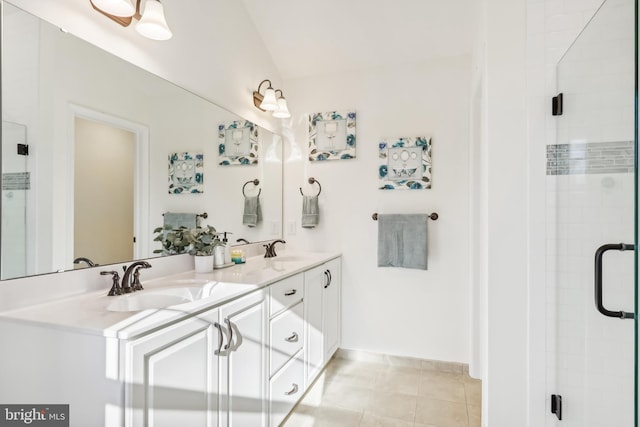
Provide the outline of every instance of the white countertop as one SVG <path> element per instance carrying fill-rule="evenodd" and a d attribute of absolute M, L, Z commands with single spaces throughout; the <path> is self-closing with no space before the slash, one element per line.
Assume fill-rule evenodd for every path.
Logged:
<path fill-rule="evenodd" d="M 336 253 L 299 253 L 283 251 L 281 255 L 267 259 L 260 256 L 249 258 L 245 264 L 240 264 L 208 273 L 197 273 L 193 270 L 147 281 L 141 280 L 145 290 L 119 296 L 107 296 L 108 290 L 88 292 L 83 294 L 7 311 L 0 312 L 0 321 L 25 322 L 47 327 L 62 328 L 66 330 L 105 336 L 112 338 L 127 339 L 144 334 L 169 323 L 173 323 L 197 313 L 210 309 L 269 285 L 282 279 L 314 267 L 340 255 Z M 186 302 L 162 308 L 144 309 L 132 311 L 113 311 L 114 307 L 126 307 L 140 295 L 144 298 L 153 297 L 163 298 L 168 294 L 188 295 Z"/>

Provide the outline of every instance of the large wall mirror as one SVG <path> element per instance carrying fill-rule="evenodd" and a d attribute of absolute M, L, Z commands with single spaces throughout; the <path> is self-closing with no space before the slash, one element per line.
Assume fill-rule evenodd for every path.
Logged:
<path fill-rule="evenodd" d="M 219 148 L 220 125 L 237 124 L 248 125 L 243 119 L 224 109 L 73 36 L 3 1 L 2 80 L 2 168 L 0 277 L 4 279 L 74 269 L 73 259 L 85 257 L 100 265 L 150 257 L 160 244 L 154 241 L 153 229 L 163 225 L 165 212 L 207 214 L 200 222 L 230 232 L 229 241 L 236 245 L 239 239 L 251 243 L 282 237 L 282 138 L 278 135 L 257 126 L 251 136 L 258 162 L 229 162 Z M 262 220 L 254 227 L 243 224 L 244 194 L 249 197 L 260 193 Z M 182 187 L 178 195 L 171 183 Z M 174 161 L 170 175 L 169 166 L 172 153 Z"/>

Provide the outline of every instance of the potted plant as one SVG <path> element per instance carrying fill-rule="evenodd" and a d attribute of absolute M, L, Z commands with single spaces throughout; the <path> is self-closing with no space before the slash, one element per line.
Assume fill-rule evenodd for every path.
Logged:
<path fill-rule="evenodd" d="M 181 227 L 178 229 L 173 229 L 169 226 L 165 227 L 157 227 L 154 231 L 157 235 L 154 239 L 154 241 L 158 241 L 162 243 L 162 249 L 157 249 L 152 252 L 154 253 L 160 253 L 164 255 L 169 255 L 186 253 L 191 243 L 184 233 L 189 229 L 185 227 Z"/>
<path fill-rule="evenodd" d="M 173 254 L 188 253 L 194 256 L 195 270 L 199 273 L 209 272 L 213 270 L 214 261 L 213 261 L 215 247 L 224 245 L 219 239 L 215 228 L 209 225 L 205 227 L 198 227 L 190 229 L 185 227 L 181 227 L 176 230 L 169 228 L 165 229 L 161 227 L 155 229 L 154 232 L 160 234 L 153 240 L 162 242 L 163 249 L 154 250 L 154 253 Z"/>
<path fill-rule="evenodd" d="M 194 256 L 195 268 L 196 272 L 202 273 L 212 271 L 214 266 L 214 251 L 217 246 L 223 246 L 223 243 L 219 240 L 215 228 L 211 226 L 206 226 L 188 230 L 185 234 L 186 239 L 191 243 L 189 253 Z"/>

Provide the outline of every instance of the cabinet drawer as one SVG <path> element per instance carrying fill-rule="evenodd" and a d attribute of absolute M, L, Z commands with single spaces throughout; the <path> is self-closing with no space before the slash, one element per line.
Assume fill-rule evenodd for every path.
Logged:
<path fill-rule="evenodd" d="M 304 340 L 303 302 L 299 302 L 298 304 L 271 320 L 270 325 L 270 344 L 270 376 L 274 375 L 278 370 L 302 348 Z"/>
<path fill-rule="evenodd" d="M 303 282 L 304 282 L 302 273 L 278 282 L 270 287 L 271 304 L 270 305 L 270 317 L 286 308 L 291 306 L 302 299 L 304 290 Z"/>
<path fill-rule="evenodd" d="M 301 352 L 285 366 L 278 374 L 274 376 L 270 382 L 270 427 L 278 427 L 304 393 L 303 385 L 304 381 L 304 369 L 303 352 Z"/>

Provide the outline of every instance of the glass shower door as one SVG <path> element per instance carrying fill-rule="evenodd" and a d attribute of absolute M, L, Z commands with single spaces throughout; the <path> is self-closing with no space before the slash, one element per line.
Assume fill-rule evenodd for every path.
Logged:
<path fill-rule="evenodd" d="M 0 280 L 25 276 L 27 272 L 27 199 L 30 186 L 30 175 L 27 169 L 27 156 L 19 149 L 19 145 L 26 145 L 27 129 L 24 125 L 10 122 L 2 121 L 2 182 L 1 219 Z"/>
<path fill-rule="evenodd" d="M 569 427 L 635 427 L 636 330 L 634 318 L 636 289 L 635 260 L 636 235 L 635 86 L 635 0 L 606 0 L 558 64 L 558 92 L 563 93 L 563 114 L 556 117 L 557 144 L 548 146 L 547 187 L 550 231 L 548 236 L 549 318 L 548 335 L 549 391 L 562 399 L 554 398 L 557 407 L 561 404 L 562 412 L 548 418 L 548 424 Z"/>

